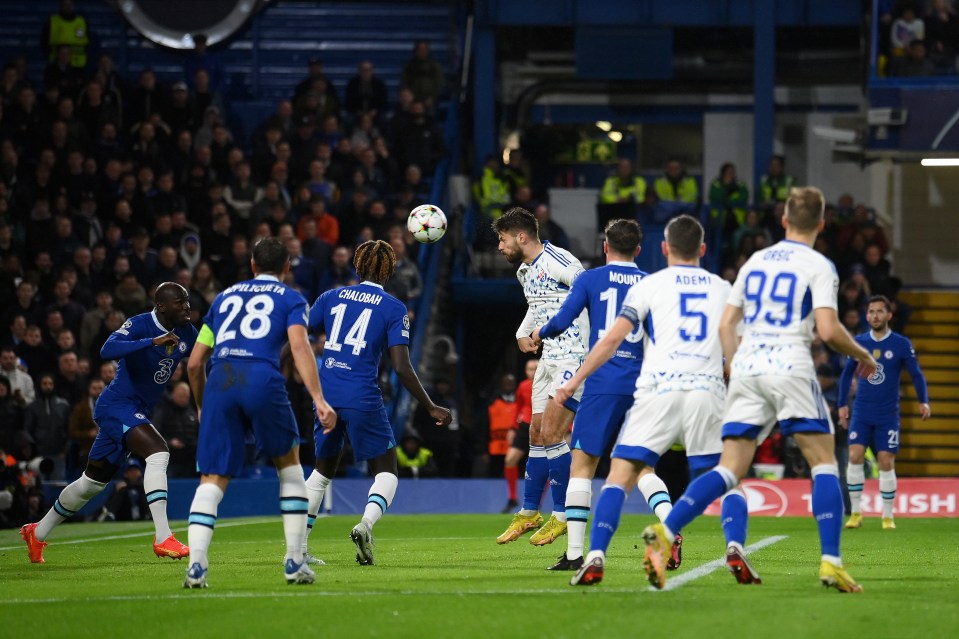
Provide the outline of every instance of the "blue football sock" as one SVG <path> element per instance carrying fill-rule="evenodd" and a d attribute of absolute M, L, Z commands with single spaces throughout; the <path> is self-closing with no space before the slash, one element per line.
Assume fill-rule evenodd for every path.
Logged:
<path fill-rule="evenodd" d="M 622 509 L 626 499 L 626 493 L 623 487 L 617 485 L 607 484 L 602 490 L 594 511 L 590 535 L 590 552 L 596 551 L 605 553 L 619 524 Z"/>
<path fill-rule="evenodd" d="M 732 472 L 718 465 L 717 467 L 694 480 L 689 486 L 681 498 L 674 503 L 673 508 L 663 523 L 674 534 L 680 533 L 682 529 L 697 517 L 714 501 L 738 483 Z"/>
<path fill-rule="evenodd" d="M 549 467 L 545 447 L 531 445 L 525 473 L 523 510 L 539 511 L 545 486 L 549 478 Z"/>
<path fill-rule="evenodd" d="M 840 557 L 840 538 L 842 527 L 843 506 L 842 492 L 839 481 L 838 467 L 834 464 L 820 464 L 811 469 L 813 481 L 812 500 L 812 510 L 817 522 L 819 530 L 822 554 L 836 557 Z"/>
<path fill-rule="evenodd" d="M 564 441 L 559 444 L 547 448 L 548 472 L 554 513 L 565 513 L 566 492 L 570 477 L 571 454 L 567 443 Z"/>
<path fill-rule="evenodd" d="M 744 547 L 747 536 L 748 516 L 748 509 L 745 497 L 741 491 L 735 490 L 725 494 L 722 503 L 721 518 L 726 544 L 736 543 Z"/>

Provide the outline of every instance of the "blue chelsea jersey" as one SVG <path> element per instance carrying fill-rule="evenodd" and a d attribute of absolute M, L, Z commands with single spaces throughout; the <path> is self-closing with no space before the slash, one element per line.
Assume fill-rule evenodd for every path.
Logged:
<path fill-rule="evenodd" d="M 870 378 L 859 380 L 853 408 L 853 412 L 859 418 L 875 422 L 879 421 L 898 420 L 901 374 L 903 367 L 909 372 L 920 403 L 928 403 L 929 399 L 926 381 L 919 367 L 915 352 L 910 341 L 900 334 L 890 331 L 881 340 L 876 340 L 871 330 L 854 337 L 856 341 L 871 354 L 877 363 L 877 370 Z M 857 364 L 856 360 L 849 358 L 843 370 L 840 381 L 838 406 L 847 406 L 850 388 Z"/>
<path fill-rule="evenodd" d="M 366 281 L 358 285 L 331 290 L 321 295 L 311 309 L 309 325 L 314 332 L 326 334 L 325 348 L 318 368 L 325 398 L 335 408 L 351 408 L 359 410 L 377 410 L 383 406 L 382 392 L 377 382 L 379 363 L 385 349 L 400 345 L 409 345 L 409 333 L 410 323 L 405 306 L 399 300 L 384 292 L 382 286 Z"/>
<path fill-rule="evenodd" d="M 302 295 L 273 276 L 262 274 L 253 279 L 235 284 L 222 291 L 215 299 L 203 321 L 214 334 L 213 354 L 211 360 L 213 365 L 228 360 L 234 362 L 258 362 L 271 364 L 278 372 L 281 349 L 288 340 L 287 331 L 290 326 L 298 325 L 307 326 L 308 304 Z"/>
<path fill-rule="evenodd" d="M 629 289 L 647 275 L 633 263 L 616 261 L 581 273 L 575 281 L 569 294 L 559 311 L 540 330 L 540 336 L 544 338 L 558 335 L 570 325 L 584 309 L 588 309 L 590 330 L 589 337 L 590 350 L 617 319 Z M 643 355 L 643 333 L 640 327 L 628 335 L 620 345 L 612 358 L 587 379 L 584 388 L 584 394 L 609 394 L 632 395 L 642 367 Z"/>
<path fill-rule="evenodd" d="M 189 356 L 198 335 L 197 329 L 190 324 L 174 328 L 173 332 L 180 340 L 176 346 L 154 346 L 151 340 L 169 332 L 162 326 L 154 311 L 132 317 L 110 335 L 101 348 L 101 357 L 118 360 L 117 373 L 115 378 L 99 397 L 98 404 L 121 401 L 133 401 L 149 411 L 162 395 L 174 371 L 181 360 Z"/>

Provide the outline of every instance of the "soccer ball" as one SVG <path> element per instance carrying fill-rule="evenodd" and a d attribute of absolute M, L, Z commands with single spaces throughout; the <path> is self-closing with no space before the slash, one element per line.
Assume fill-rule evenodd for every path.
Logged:
<path fill-rule="evenodd" d="M 408 218 L 407 227 L 417 241 L 423 243 L 434 243 L 441 239 L 445 234 L 447 226 L 447 220 L 445 214 L 439 207 L 429 204 L 424 204 L 413 209 Z"/>

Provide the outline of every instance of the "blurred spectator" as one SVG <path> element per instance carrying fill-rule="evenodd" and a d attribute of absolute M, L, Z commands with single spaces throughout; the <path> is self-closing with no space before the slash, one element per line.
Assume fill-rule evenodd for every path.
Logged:
<path fill-rule="evenodd" d="M 387 88 L 384 82 L 375 76 L 372 62 L 367 60 L 360 63 L 358 67 L 358 73 L 347 84 L 343 106 L 345 111 L 353 116 L 357 116 L 361 113 L 369 113 L 375 118 L 379 115 L 385 114 L 388 104 Z"/>
<path fill-rule="evenodd" d="M 95 404 L 105 386 L 104 381 L 98 378 L 92 378 L 88 383 L 85 397 L 73 405 L 72 410 L 68 404 L 66 408 L 68 417 L 64 422 L 69 440 L 69 456 L 67 462 L 68 469 L 73 469 L 75 473 L 81 472 L 86 466 L 88 455 L 99 429 L 92 416 Z"/>
<path fill-rule="evenodd" d="M 489 477 L 493 478 L 503 476 L 506 456 L 510 448 L 511 434 L 517 427 L 517 417 L 516 380 L 514 375 L 507 373 L 500 376 L 496 390 L 496 394 L 487 409 L 487 415 L 489 431 L 487 452 L 485 456 L 488 460 Z M 516 500 L 511 491 L 511 502 Z"/>
<path fill-rule="evenodd" d="M 721 167 L 718 177 L 711 182 L 709 193 L 710 217 L 714 228 L 722 229 L 724 243 L 728 246 L 732 244 L 732 237 L 736 229 L 746 221 L 747 206 L 749 201 L 749 193 L 748 188 L 744 182 L 738 179 L 735 164 L 727 163 Z"/>
<path fill-rule="evenodd" d="M 36 400 L 25 409 L 25 430 L 31 437 L 38 455 L 54 459 L 61 472 L 64 467 L 64 457 L 67 445 L 68 425 L 70 418 L 70 403 L 55 391 L 54 377 L 49 374 L 43 374 L 38 379 Z"/>
<path fill-rule="evenodd" d="M 780 155 L 774 155 L 769 160 L 766 174 L 762 176 L 760 184 L 758 203 L 770 207 L 779 202 L 785 202 L 789 195 L 789 191 L 796 183 L 795 177 L 784 172 L 785 166 L 785 158 Z"/>
<path fill-rule="evenodd" d="M 325 79 L 323 62 L 318 58 L 312 58 L 308 60 L 308 72 L 307 77 L 300 81 L 294 89 L 293 100 L 295 102 L 304 95 L 314 88 L 314 82 L 319 79 Z M 337 98 L 335 89 L 330 82 L 326 82 L 326 95 L 334 99 Z"/>
<path fill-rule="evenodd" d="M 953 0 L 933 0 L 930 6 L 929 11 L 924 21 L 925 39 L 929 48 L 930 58 L 938 68 L 952 72 L 956 71 L 956 55 L 959 44 L 959 18 L 954 11 Z"/>
<path fill-rule="evenodd" d="M 87 388 L 87 381 L 80 370 L 78 355 L 74 352 L 69 351 L 61 353 L 57 358 L 58 371 L 55 377 L 56 394 L 65 399 L 71 406 L 80 400 Z"/>
<path fill-rule="evenodd" d="M 857 309 L 848 308 L 841 318 L 842 324 L 849 332 L 853 336 L 863 332 L 864 328 L 861 311 Z"/>
<path fill-rule="evenodd" d="M 551 218 L 549 206 L 541 203 L 535 206 L 533 212 L 539 224 L 539 236 L 541 240 L 548 241 L 553 244 L 567 250 L 571 249 L 570 238 L 564 229 L 556 222 Z"/>
<path fill-rule="evenodd" d="M 746 214 L 743 224 L 734 233 L 732 239 L 732 247 L 734 251 L 738 253 L 742 250 L 743 240 L 747 237 L 762 237 L 766 246 L 772 245 L 772 238 L 769 232 L 760 222 L 760 214 L 758 211 L 751 209 Z"/>
<path fill-rule="evenodd" d="M 336 288 L 354 285 L 360 281 L 352 264 L 352 253 L 351 249 L 345 246 L 339 246 L 332 252 L 331 265 L 321 280 L 319 288 L 321 293 Z"/>
<path fill-rule="evenodd" d="M 632 161 L 626 158 L 620 158 L 617 164 L 616 173 L 606 179 L 600 194 L 600 203 L 605 204 L 622 204 L 627 203 L 640 205 L 645 201 L 646 193 L 646 181 L 638 175 L 634 174 Z"/>
<path fill-rule="evenodd" d="M 189 385 L 185 382 L 174 383 L 172 390 L 162 398 L 151 416 L 155 427 L 166 440 L 170 451 L 168 475 L 175 478 L 196 477 L 196 451 L 199 421 L 192 398 Z"/>
<path fill-rule="evenodd" d="M 925 25 L 922 19 L 917 16 L 917 11 L 913 2 L 909 1 L 902 4 L 900 16 L 893 21 L 891 29 L 890 38 L 893 56 L 901 56 L 913 41 L 922 41 L 925 37 Z"/>
<path fill-rule="evenodd" d="M 40 39 L 40 45 L 45 57 L 48 61 L 53 62 L 60 47 L 65 46 L 68 53 L 68 61 L 70 66 L 82 72 L 86 68 L 88 47 L 91 41 L 92 34 L 84 17 L 76 13 L 73 0 L 61 0 L 58 13 L 51 15 L 42 28 Z"/>
<path fill-rule="evenodd" d="M 301 291 L 305 298 L 309 300 L 315 300 L 318 294 L 319 275 L 318 266 L 312 259 L 303 255 L 301 242 L 294 237 L 286 241 L 286 246 L 289 254 L 290 264 L 289 274 L 292 278 L 294 286 Z"/>
<path fill-rule="evenodd" d="M 141 313 L 147 308 L 148 304 L 147 294 L 145 288 L 140 284 L 136 275 L 132 272 L 126 272 L 122 277 L 114 290 L 114 304 L 125 316 L 129 317 Z"/>
<path fill-rule="evenodd" d="M 403 68 L 401 78 L 401 87 L 409 89 L 413 94 L 415 99 L 424 102 L 428 109 L 432 110 L 444 87 L 444 75 L 443 70 L 439 63 L 430 56 L 429 42 L 425 40 L 419 40 L 415 43 L 413 57 L 406 62 Z"/>
<path fill-rule="evenodd" d="M 52 372 L 56 366 L 56 361 L 47 345 L 43 343 L 41 328 L 34 324 L 29 324 L 26 329 L 23 341 L 16 346 L 16 352 L 19 358 L 26 364 L 28 372 L 36 380 L 38 375 L 45 372 Z"/>
<path fill-rule="evenodd" d="M 11 390 L 11 385 L 7 377 L 0 375 L 0 449 L 16 449 L 23 438 L 24 420 L 24 408 L 22 402 L 17 400 Z M 0 459 L 0 467 L 4 461 Z"/>
<path fill-rule="evenodd" d="M 10 389 L 10 397 L 23 407 L 30 404 L 35 400 L 35 391 L 33 379 L 27 372 L 21 369 L 15 349 L 11 346 L 0 347 L 0 377 L 8 382 Z"/>
<path fill-rule="evenodd" d="M 699 189 L 694 178 L 688 176 L 682 163 L 677 159 L 670 159 L 666 164 L 663 175 L 657 178 L 654 183 L 654 191 L 659 201 L 680 202 L 697 206 L 700 200 Z"/>
<path fill-rule="evenodd" d="M 935 74 L 935 67 L 933 63 L 927 56 L 926 46 L 923 40 L 916 39 L 909 42 L 907 46 L 905 55 L 894 58 L 890 65 L 890 74 L 895 76 L 908 77 L 926 77 Z"/>
<path fill-rule="evenodd" d="M 431 450 L 434 455 L 437 473 L 441 477 L 453 477 L 456 473 L 460 434 L 459 413 L 456 400 L 449 381 L 441 378 L 436 381 L 430 395 L 436 405 L 442 407 L 450 409 L 453 415 L 451 423 L 447 426 L 437 426 L 436 422 L 422 406 L 418 405 L 413 417 L 412 425 L 427 448 Z"/>
<path fill-rule="evenodd" d="M 394 274 L 385 285 L 384 289 L 403 303 L 409 308 L 413 306 L 423 291 L 423 280 L 416 263 L 408 259 L 406 245 L 402 239 L 395 239 L 390 242 L 396 257 L 396 266 Z M 434 446 L 429 437 L 423 438 L 438 454 L 440 450 Z"/>
<path fill-rule="evenodd" d="M 136 521 L 149 519 L 150 513 L 145 494 L 142 463 L 136 458 L 129 458 L 122 470 L 122 477 L 114 482 L 113 491 L 103 508 L 97 521 Z"/>
<path fill-rule="evenodd" d="M 313 197 L 310 202 L 308 214 L 301 217 L 297 227 L 297 235 L 301 242 L 306 242 L 313 239 L 318 239 L 330 246 L 338 245 L 340 234 L 339 222 L 336 217 L 330 214 L 327 208 L 325 199 L 321 197 Z M 306 232 L 306 223 L 311 221 L 314 225 L 312 234 Z M 303 252 L 308 252 L 305 247 Z"/>
<path fill-rule="evenodd" d="M 487 158 L 480 179 L 473 186 L 474 196 L 483 215 L 490 220 L 496 220 L 501 216 L 510 200 L 510 193 L 509 184 L 503 176 L 501 161 L 497 155 L 491 153 Z"/>
<path fill-rule="evenodd" d="M 192 36 L 194 47 L 193 51 L 184 62 L 183 69 L 184 80 L 188 83 L 195 82 L 199 70 L 204 70 L 209 78 L 209 86 L 215 92 L 222 92 L 225 88 L 226 76 L 224 68 L 217 54 L 209 51 L 207 46 L 208 38 L 205 34 L 197 33 Z"/>
<path fill-rule="evenodd" d="M 503 177 L 507 182 L 511 194 L 515 195 L 518 189 L 529 184 L 530 170 L 528 164 L 524 158 L 522 150 L 518 148 L 508 150 L 506 165 L 503 168 Z"/>
<path fill-rule="evenodd" d="M 408 432 L 400 439 L 400 445 L 396 450 L 399 476 L 409 478 L 432 477 L 436 476 L 437 472 L 433 451 L 423 445 L 421 439 L 414 434 Z"/>
<path fill-rule="evenodd" d="M 417 164 L 425 174 L 432 174 L 436 164 L 445 151 L 445 147 L 441 134 L 436 128 L 432 120 L 426 113 L 424 104 L 419 101 L 414 101 L 410 108 L 410 121 L 404 128 L 396 132 L 394 150 L 399 164 L 404 169 L 411 164 Z"/>
<path fill-rule="evenodd" d="M 869 284 L 869 290 L 874 295 L 888 295 L 890 291 L 891 264 L 882 255 L 879 245 L 874 243 L 869 243 L 865 248 L 863 255 L 863 274 Z"/>
<path fill-rule="evenodd" d="M 95 307 L 84 313 L 81 324 L 80 337 L 80 352 L 85 355 L 94 355 L 99 352 L 100 344 L 95 344 L 94 340 L 101 332 L 108 312 L 113 309 L 113 298 L 110 290 L 101 290 L 96 293 Z"/>

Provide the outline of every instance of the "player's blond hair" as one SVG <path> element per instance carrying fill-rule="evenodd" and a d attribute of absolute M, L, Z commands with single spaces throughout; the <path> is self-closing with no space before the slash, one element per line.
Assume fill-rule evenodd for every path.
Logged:
<path fill-rule="evenodd" d="M 785 216 L 792 228 L 801 232 L 808 232 L 817 230 L 820 223 L 823 219 L 825 203 L 822 191 L 815 187 L 809 186 L 805 187 L 793 187 L 786 202 L 785 209 Z"/>
<path fill-rule="evenodd" d="M 354 257 L 354 265 L 358 274 L 362 279 L 376 283 L 383 284 L 391 278 L 395 270 L 396 262 L 395 252 L 389 243 L 381 240 L 373 240 L 362 243 L 356 250 Z"/>

